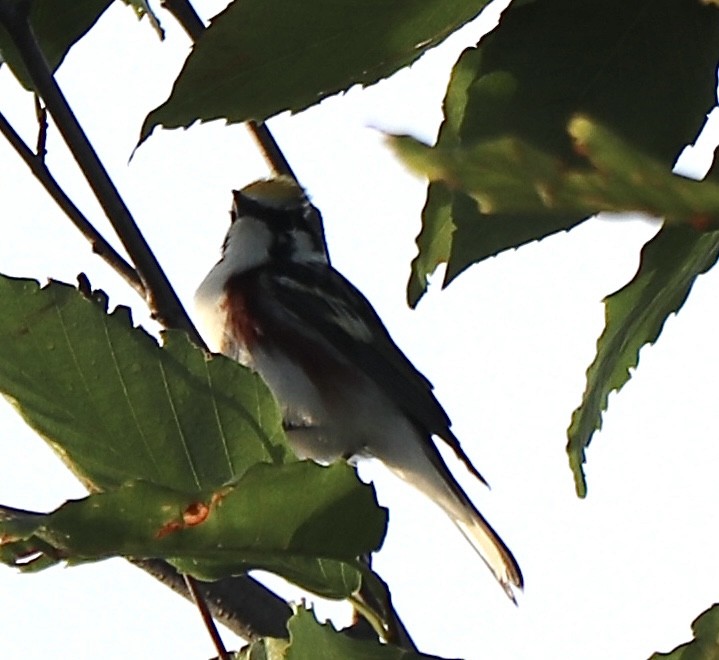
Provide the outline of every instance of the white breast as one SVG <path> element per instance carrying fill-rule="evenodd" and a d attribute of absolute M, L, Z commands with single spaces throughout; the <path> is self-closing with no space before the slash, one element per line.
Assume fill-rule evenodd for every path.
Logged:
<path fill-rule="evenodd" d="M 265 223 L 249 217 L 238 217 L 231 225 L 226 236 L 223 258 L 212 268 L 199 287 L 194 299 L 199 329 L 209 348 L 214 352 L 226 352 L 223 348 L 226 343 L 226 311 L 224 307 L 225 293 L 225 285 L 232 276 L 246 272 L 267 262 L 269 258 L 269 250 L 273 237 Z M 236 354 L 227 355 L 244 363 Z"/>

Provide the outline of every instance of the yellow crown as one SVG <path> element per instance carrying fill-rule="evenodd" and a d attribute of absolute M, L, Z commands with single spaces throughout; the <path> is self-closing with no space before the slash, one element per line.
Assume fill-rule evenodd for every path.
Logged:
<path fill-rule="evenodd" d="M 295 180 L 287 176 L 259 180 L 244 187 L 239 193 L 243 197 L 268 207 L 280 209 L 301 207 L 307 203 L 307 198 L 304 191 Z"/>

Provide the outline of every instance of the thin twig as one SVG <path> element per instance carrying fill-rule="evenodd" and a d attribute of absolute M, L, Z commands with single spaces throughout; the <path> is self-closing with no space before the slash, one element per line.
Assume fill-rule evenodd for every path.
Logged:
<path fill-rule="evenodd" d="M 130 286 L 144 299 L 145 295 L 145 289 L 136 271 L 104 238 L 74 204 L 57 182 L 48 169 L 40 153 L 36 154 L 28 147 L 9 123 L 4 115 L 0 111 L 0 132 L 26 164 L 37 179 L 71 221 L 90 242 L 93 250 L 121 275 Z"/>
<path fill-rule="evenodd" d="M 252 641 L 265 637 L 283 638 L 288 636 L 286 623 L 292 614 L 290 607 L 266 587 L 249 576 L 244 575 L 224 579 L 214 582 L 195 582 L 198 590 L 204 598 L 214 619 L 242 638 Z M 170 565 L 162 560 L 131 560 L 133 564 L 144 570 L 177 593 L 191 600 L 191 596 L 183 577 Z"/>
<path fill-rule="evenodd" d="M 230 656 L 225 648 L 224 643 L 220 636 L 214 621 L 202 594 L 199 591 L 196 581 L 188 575 L 184 575 L 185 582 L 195 604 L 200 612 L 203 622 L 211 637 L 220 660 L 229 660 Z"/>
<path fill-rule="evenodd" d="M 43 161 L 47 153 L 46 145 L 48 124 L 47 119 L 47 110 L 42 104 L 38 96 L 34 95 L 35 112 L 38 123 L 38 134 L 36 146 L 36 156 Z"/>
<path fill-rule="evenodd" d="M 0 4 L 0 22 L 7 32 L 21 56 L 37 92 L 42 98 L 55 123 L 103 209 L 123 244 L 145 286 L 146 300 L 156 318 L 167 327 L 183 328 L 197 345 L 205 346 L 178 297 L 149 247 L 120 195 L 75 116 L 57 83 L 29 25 L 27 4 L 4 0 Z"/>

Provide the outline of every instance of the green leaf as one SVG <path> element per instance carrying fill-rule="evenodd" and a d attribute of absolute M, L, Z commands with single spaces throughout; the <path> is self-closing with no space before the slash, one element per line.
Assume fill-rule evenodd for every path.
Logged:
<path fill-rule="evenodd" d="M 107 315 L 105 294 L 99 293 L 89 300 L 71 286 L 53 282 L 41 289 L 36 281 L 0 277 L 0 391 L 10 400 L 30 425 L 46 439 L 74 471 L 96 488 L 108 489 L 133 478 L 190 492 L 211 489 L 238 477 L 257 462 L 283 463 L 294 459 L 284 440 L 279 412 L 273 398 L 259 377 L 229 359 L 218 356 L 211 359 L 191 344 L 182 332 L 166 332 L 164 348 L 142 329 L 133 328 L 129 310 L 121 307 Z"/>
<path fill-rule="evenodd" d="M 299 111 L 355 84 L 371 84 L 409 64 L 478 14 L 488 0 L 362 0 L 304 0 L 244 0 L 234 2 L 214 19 L 194 47 L 175 83 L 170 98 L 146 117 L 141 133 L 141 142 L 160 124 L 168 128 L 189 126 L 197 120 L 206 121 L 223 118 L 230 122 L 261 120 L 285 110 Z"/>
<path fill-rule="evenodd" d="M 412 263 L 407 292 L 408 304 L 414 307 L 426 290 L 429 276 L 441 263 L 448 262 L 443 285 L 447 285 L 468 266 L 509 248 L 513 248 L 563 229 L 569 229 L 579 221 L 574 216 L 560 213 L 543 213 L 539 217 L 522 213 L 483 213 L 473 199 L 461 190 L 453 189 L 455 182 L 431 180 L 428 188 L 427 199 L 422 215 L 422 229 L 417 239 L 418 253 Z M 476 70 L 481 64 L 482 52 L 478 49 L 467 49 L 455 65 L 444 102 L 445 119 L 440 129 L 436 149 L 462 149 L 462 128 L 469 99 L 477 95 L 480 88 L 490 97 L 506 95 L 513 85 L 504 75 L 490 75 L 479 84 L 475 83 Z"/>
<path fill-rule="evenodd" d="M 32 30 L 50 66 L 53 71 L 59 67 L 70 48 L 85 35 L 109 6 L 112 0 L 76 0 L 60 4 L 55 0 L 32 0 L 29 19 Z M 34 86 L 23 64 L 17 48 L 4 28 L 0 27 L 0 57 L 9 65 L 20 82 L 27 90 L 33 90 Z"/>
<path fill-rule="evenodd" d="M 430 182 L 425 205 L 422 214 L 422 228 L 416 240 L 418 251 L 417 257 L 413 260 L 407 290 L 407 302 L 413 308 L 426 290 L 429 276 L 442 263 L 446 262 L 449 258 L 454 231 L 453 192 L 441 182 Z M 469 49 L 460 58 L 454 68 L 448 87 L 443 106 L 445 118 L 440 128 L 437 144 L 449 148 L 457 147 L 460 143 L 459 134 L 462 120 L 466 107 L 469 87 L 473 81 L 477 64 L 476 59 L 478 53 L 477 49 Z"/>
<path fill-rule="evenodd" d="M 694 633 L 694 640 L 680 646 L 668 653 L 654 653 L 649 660 L 719 660 L 719 605 L 716 604 L 700 615 L 692 624 L 692 629 Z"/>
<path fill-rule="evenodd" d="M 539 0 L 513 4 L 503 13 L 499 27 L 480 42 L 479 48 L 464 51 L 453 72 L 445 101 L 445 118 L 436 146 L 448 149 L 462 147 L 468 152 L 478 144 L 488 144 L 502 140 L 546 155 L 551 162 L 567 168 L 584 165 L 583 155 L 575 153 L 566 130 L 570 118 L 579 114 L 591 117 L 625 142 L 630 151 L 643 153 L 669 172 L 680 150 L 695 137 L 709 109 L 715 104 L 717 54 L 719 50 L 719 23 L 715 8 L 691 1 L 660 0 L 650 3 L 610 0 L 600 3 L 584 3 L 573 0 Z M 418 244 L 420 253 L 413 263 L 407 298 L 415 305 L 426 289 L 427 278 L 441 262 L 448 261 L 445 285 L 469 265 L 501 251 L 576 225 L 586 218 L 582 211 L 543 213 L 480 211 L 459 198 L 467 192 L 459 181 L 454 181 L 439 204 L 433 197 L 437 183 L 431 183 Z M 501 176 L 513 160 L 496 159 L 485 167 L 494 178 Z M 527 178 L 520 199 L 533 196 L 532 180 Z M 516 184 L 501 194 L 517 194 Z"/>
<path fill-rule="evenodd" d="M 352 468 L 342 463 L 326 467 L 305 461 L 282 465 L 257 464 L 232 485 L 209 492 L 187 493 L 140 481 L 130 482 L 118 488 L 67 503 L 48 515 L 0 509 L 0 542 L 4 548 L 0 556 L 7 563 L 22 567 L 29 549 L 34 550 L 35 558 L 48 564 L 61 559 L 73 563 L 98 560 L 113 556 L 168 559 L 179 569 L 203 579 L 216 579 L 256 569 L 270 570 L 327 597 L 346 598 L 360 587 L 363 568 L 356 558 L 380 547 L 386 530 L 387 511 L 378 507 L 372 487 L 360 482 Z"/>
<path fill-rule="evenodd" d="M 576 116 L 568 123 L 568 131 L 574 142 L 575 150 L 586 159 L 585 163 L 571 168 L 563 161 L 517 138 L 500 138 L 466 147 L 431 147 L 407 136 L 390 137 L 390 144 L 409 167 L 435 181 L 460 190 L 473 199 L 478 212 L 487 215 L 496 225 L 502 216 L 539 220 L 588 216 L 602 211 L 641 213 L 705 228 L 719 224 L 719 184 L 709 181 L 698 182 L 674 174 L 651 155 L 640 151 L 603 126 L 584 116 Z M 476 247 L 486 252 L 486 247 Z"/>
<path fill-rule="evenodd" d="M 692 141 L 716 100 L 716 67 L 719 50 L 719 14 L 716 9 L 697 1 L 656 0 L 650 3 L 621 0 L 581 3 L 570 0 L 539 0 L 528 3 L 514 3 L 503 13 L 499 27 L 480 42 L 476 71 L 461 126 L 461 138 L 467 143 L 511 134 L 555 155 L 575 160 L 564 128 L 572 115 L 586 113 L 634 145 L 670 167 L 685 144 Z"/>
<path fill-rule="evenodd" d="M 440 658 L 419 653 L 413 653 L 388 644 L 382 644 L 375 640 L 354 639 L 337 631 L 331 623 L 321 624 L 317 621 L 312 611 L 300 606 L 290 619 L 287 626 L 290 634 L 290 641 L 267 638 L 254 643 L 240 653 L 239 658 L 243 660 L 277 659 L 290 660 L 305 660 L 310 657 L 314 660 L 335 660 L 339 658 L 346 660 L 441 660 Z"/>
<path fill-rule="evenodd" d="M 618 390 L 630 379 L 630 370 L 638 365 L 640 347 L 656 341 L 668 316 L 678 311 L 686 299 L 696 278 L 714 265 L 719 257 L 719 232 L 700 233 L 688 227 L 666 225 L 643 247 L 639 270 L 630 283 L 605 300 L 605 328 L 597 343 L 597 355 L 587 371 L 587 383 L 580 407 L 574 412 L 568 432 L 569 439 L 567 449 L 578 495 L 583 498 L 586 494 L 586 482 L 584 473 L 585 451 L 595 430 L 601 429 L 602 413 L 606 409 L 609 395 L 613 390 Z"/>

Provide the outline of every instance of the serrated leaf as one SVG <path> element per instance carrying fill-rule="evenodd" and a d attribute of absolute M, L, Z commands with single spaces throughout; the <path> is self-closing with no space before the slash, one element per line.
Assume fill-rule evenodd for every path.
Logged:
<path fill-rule="evenodd" d="M 455 278 L 471 265 L 508 249 L 514 249 L 561 231 L 568 231 L 585 219 L 583 215 L 570 212 L 563 212 L 539 214 L 511 213 L 482 213 L 474 200 L 462 192 L 456 191 L 452 197 L 451 211 L 455 229 L 444 279 L 443 286 L 447 286 Z"/>
<path fill-rule="evenodd" d="M 316 660 L 406 660 L 442 660 L 436 656 L 410 652 L 388 644 L 382 644 L 375 640 L 354 639 L 337 631 L 330 623 L 321 624 L 316 619 L 312 611 L 300 606 L 290 619 L 287 626 L 290 634 L 290 641 L 285 640 L 265 639 L 255 642 L 242 652 L 239 657 L 245 660 L 256 660 L 260 658 L 271 658 L 275 660 L 305 660 L 309 658 Z"/>
<path fill-rule="evenodd" d="M 59 67 L 70 48 L 89 31 L 111 3 L 111 0 L 76 0 L 58 5 L 57 0 L 32 0 L 29 20 L 33 32 L 50 66 L 53 71 Z M 33 90 L 34 86 L 15 45 L 7 32 L 0 25 L 0 57 L 9 65 L 20 82 L 27 90 Z"/>
<path fill-rule="evenodd" d="M 194 47 L 175 83 L 169 99 L 147 116 L 141 131 L 141 143 L 158 124 L 168 128 L 186 127 L 198 120 L 205 121 L 222 118 L 230 122 L 265 119 L 284 110 L 299 111 L 355 84 L 369 85 L 409 64 L 479 13 L 489 0 L 362 0 L 306 0 L 300 3 L 290 0 L 245 0 L 232 3 L 216 17 Z"/>
<path fill-rule="evenodd" d="M 583 3 L 572 0 L 545 0 L 510 4 L 494 32 L 484 37 L 477 49 L 466 50 L 455 67 L 445 101 L 445 120 L 436 146 L 469 148 L 503 138 L 536 149 L 565 167 L 581 165 L 583 159 L 574 153 L 565 128 L 571 116 L 579 114 L 589 115 L 625 141 L 632 150 L 647 154 L 668 172 L 684 145 L 693 140 L 715 100 L 719 26 L 716 9 L 699 3 L 659 0 L 650 4 L 610 0 L 600 3 Z M 408 297 L 414 305 L 426 289 L 427 278 L 441 261 L 449 261 L 444 285 L 468 266 L 499 252 L 571 227 L 587 218 L 579 212 L 562 216 L 502 214 L 475 211 L 457 215 L 456 197 L 466 192 L 456 180 L 442 207 L 428 203 L 423 214 L 423 228 L 418 243 L 420 252 L 412 267 Z M 456 228 L 450 247 L 446 240 L 448 222 Z M 480 239 L 492 237 L 491 249 Z M 530 187 L 521 197 L 533 194 Z M 436 238 L 432 235 L 439 230 L 443 236 Z M 491 173 L 500 176 L 502 169 Z"/>
<path fill-rule="evenodd" d="M 130 479 L 139 479 L 189 492 L 211 489 L 238 477 L 257 462 L 279 463 L 294 460 L 284 441 L 280 414 L 273 398 L 259 377 L 220 355 L 209 359 L 180 332 L 167 332 L 163 348 L 141 328 L 133 328 L 129 310 L 121 307 L 107 315 L 104 294 L 96 294 L 97 300 L 89 300 L 71 286 L 54 282 L 41 289 L 36 281 L 0 277 L 0 391 L 7 396 L 30 425 L 45 437 L 72 469 L 93 486 L 102 489 L 115 487 Z"/>
<path fill-rule="evenodd" d="M 701 233 L 687 227 L 666 225 L 643 247 L 639 269 L 632 281 L 605 300 L 605 328 L 597 343 L 597 355 L 587 371 L 587 383 L 580 407 L 574 412 L 569 430 L 567 450 L 577 492 L 580 497 L 586 496 L 586 483 L 583 467 L 586 449 L 595 431 L 601 428 L 602 412 L 606 410 L 609 394 L 620 389 L 630 379 L 630 370 L 637 366 L 641 347 L 656 341 L 668 316 L 680 309 L 687 297 L 696 278 L 714 265 L 719 257 L 719 232 Z"/>
<path fill-rule="evenodd" d="M 0 541 L 3 560 L 21 568 L 29 547 L 35 552 L 35 560 L 77 562 L 98 560 L 113 556 L 166 559 L 183 571 L 204 579 L 216 579 L 256 569 L 270 570 L 327 597 L 346 598 L 360 587 L 363 570 L 356 557 L 378 549 L 386 531 L 387 511 L 378 507 L 372 487 L 361 483 L 352 469 L 344 463 L 325 467 L 306 461 L 282 465 L 256 464 L 235 483 L 211 492 L 187 493 L 136 480 L 121 487 L 67 503 L 48 515 L 6 509 L 0 512 Z"/>
<path fill-rule="evenodd" d="M 719 660 L 719 605 L 715 604 L 696 619 L 692 624 L 692 630 L 694 634 L 694 640 L 680 646 L 668 653 L 654 653 L 649 660 Z"/>
<path fill-rule="evenodd" d="M 407 302 L 410 307 L 415 307 L 419 300 L 427 289 L 429 277 L 441 263 L 448 261 L 452 243 L 452 235 L 455 230 L 452 212 L 452 191 L 441 182 L 431 182 L 428 189 L 426 201 L 422 213 L 422 228 L 416 240 L 418 252 L 411 265 L 410 275 L 407 287 Z"/>

